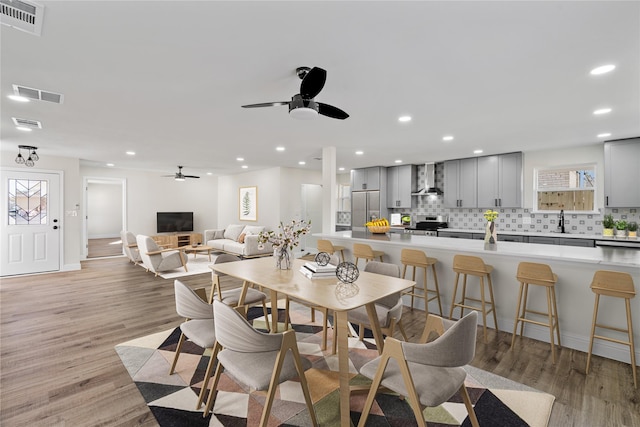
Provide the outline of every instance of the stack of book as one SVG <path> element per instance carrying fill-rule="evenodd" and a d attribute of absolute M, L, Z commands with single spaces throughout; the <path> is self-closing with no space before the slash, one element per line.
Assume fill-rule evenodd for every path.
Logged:
<path fill-rule="evenodd" d="M 310 279 L 314 279 L 327 278 L 335 277 L 336 273 L 337 266 L 330 264 L 323 266 L 318 265 L 316 262 L 307 262 L 300 268 L 300 272 Z"/>

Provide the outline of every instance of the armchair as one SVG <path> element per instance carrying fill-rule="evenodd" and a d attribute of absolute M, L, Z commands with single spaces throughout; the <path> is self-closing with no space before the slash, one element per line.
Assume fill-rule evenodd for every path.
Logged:
<path fill-rule="evenodd" d="M 130 260 L 132 262 L 135 264 L 142 262 L 142 259 L 140 255 L 137 244 L 135 235 L 129 231 L 121 230 L 120 235 L 124 252 Z"/>
<path fill-rule="evenodd" d="M 143 264 L 147 270 L 154 272 L 156 276 L 161 272 L 183 267 L 187 273 L 187 265 L 188 259 L 182 251 L 171 249 L 161 249 L 151 237 L 139 234 L 136 238 L 137 244 Z"/>

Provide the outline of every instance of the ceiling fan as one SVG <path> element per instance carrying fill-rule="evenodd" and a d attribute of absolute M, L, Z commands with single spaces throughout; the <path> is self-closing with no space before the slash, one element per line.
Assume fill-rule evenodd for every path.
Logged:
<path fill-rule="evenodd" d="M 331 118 L 343 120 L 349 117 L 347 113 L 336 107 L 326 104 L 314 101 L 315 96 L 323 89 L 326 79 L 327 72 L 323 69 L 318 67 L 298 67 L 296 70 L 297 75 L 302 81 L 300 87 L 300 93 L 294 95 L 290 101 L 285 101 L 243 105 L 242 108 L 250 108 L 267 107 L 283 105 L 288 105 L 290 116 L 300 119 L 310 119 L 315 118 L 318 114 L 326 116 Z"/>
<path fill-rule="evenodd" d="M 189 175 L 183 175 L 182 170 L 183 166 L 178 166 L 178 172 L 177 172 L 173 175 L 163 175 L 163 177 L 173 177 L 177 181 L 183 181 L 187 178 L 200 178 L 199 176 Z"/>

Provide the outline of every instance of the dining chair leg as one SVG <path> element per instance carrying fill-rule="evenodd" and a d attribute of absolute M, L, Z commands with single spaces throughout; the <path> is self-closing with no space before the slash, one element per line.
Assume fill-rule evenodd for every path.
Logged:
<path fill-rule="evenodd" d="M 172 364 L 170 368 L 169 375 L 173 375 L 182 347 L 182 346 L 185 340 L 185 337 L 183 333 L 181 333 L 176 349 L 174 357 Z"/>

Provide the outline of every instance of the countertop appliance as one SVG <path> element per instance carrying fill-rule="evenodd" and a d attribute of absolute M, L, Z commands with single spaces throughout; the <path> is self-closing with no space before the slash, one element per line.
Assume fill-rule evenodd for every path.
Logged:
<path fill-rule="evenodd" d="M 437 230 L 441 228 L 448 228 L 447 217 L 445 216 L 426 216 L 423 221 L 417 221 L 414 228 L 410 228 L 406 229 L 413 234 L 420 235 L 437 236 Z"/>

